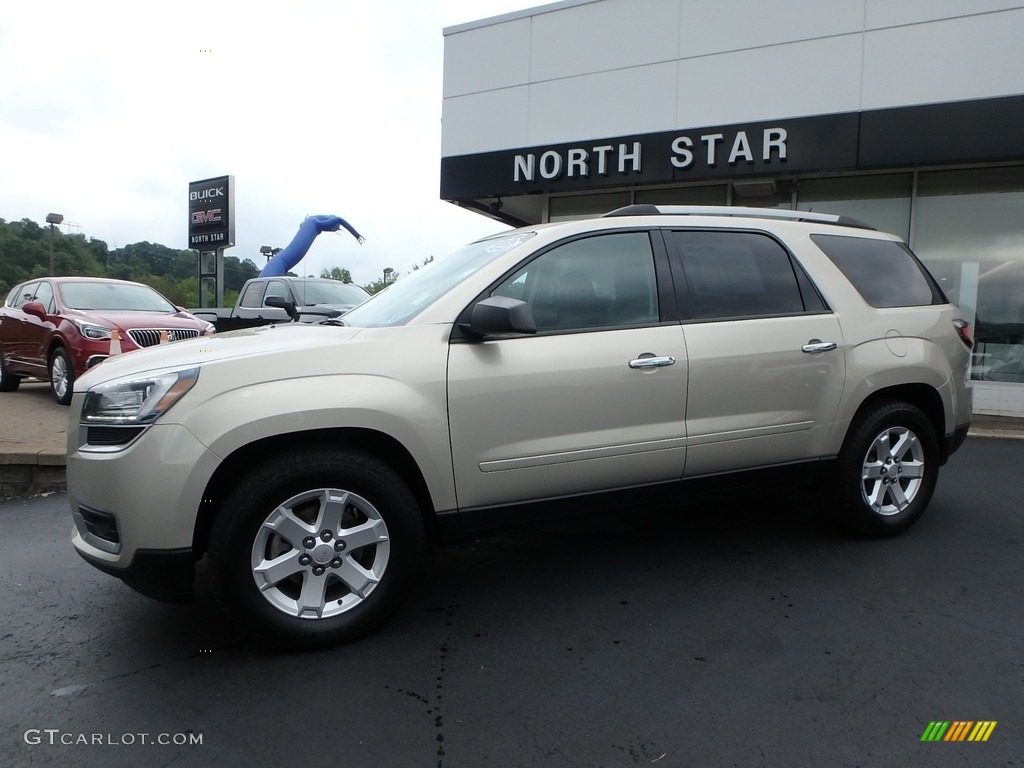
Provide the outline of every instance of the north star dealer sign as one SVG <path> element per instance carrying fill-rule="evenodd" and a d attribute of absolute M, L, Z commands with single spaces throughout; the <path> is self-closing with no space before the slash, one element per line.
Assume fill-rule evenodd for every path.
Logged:
<path fill-rule="evenodd" d="M 198 250 L 213 250 L 234 246 L 234 176 L 223 176 L 204 180 L 191 182 L 189 186 L 189 247 Z"/>
<path fill-rule="evenodd" d="M 858 115 L 852 113 L 760 123 L 719 126 L 672 131 L 442 158 L 441 177 L 441 197 L 448 200 L 462 200 L 482 197 L 689 181 L 857 166 Z"/>

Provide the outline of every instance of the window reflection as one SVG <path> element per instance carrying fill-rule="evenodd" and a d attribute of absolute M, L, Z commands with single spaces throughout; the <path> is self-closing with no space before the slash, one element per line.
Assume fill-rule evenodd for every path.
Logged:
<path fill-rule="evenodd" d="M 921 173 L 918 185 L 919 194 L 914 249 L 937 277 L 951 299 L 958 304 L 974 327 L 976 343 L 972 379 L 1024 383 L 1024 168 L 1009 168 Z"/>

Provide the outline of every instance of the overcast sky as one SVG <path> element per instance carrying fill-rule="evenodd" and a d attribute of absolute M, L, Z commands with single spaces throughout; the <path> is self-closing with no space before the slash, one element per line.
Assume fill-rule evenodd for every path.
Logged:
<path fill-rule="evenodd" d="M 405 274 L 412 266 L 505 226 L 439 200 L 440 131 L 444 28 L 542 4 L 525 0 L 290 0 L 272 3 L 261 0 L 164 0 L 160 2 L 51 0 L 44 2 L 4 2 L 0 23 L 0 218 L 10 221 L 28 218 L 42 224 L 50 211 L 65 216 L 65 230 L 106 241 L 111 248 L 146 240 L 175 248 L 187 248 L 188 182 L 228 174 L 235 176 L 236 245 L 226 253 L 265 265 L 259 246 L 285 247 L 307 214 L 336 214 L 346 219 L 368 239 L 362 247 L 348 235 L 322 234 L 296 271 L 307 275 L 334 266 L 348 267 L 360 284 L 379 277 L 386 266 Z"/>

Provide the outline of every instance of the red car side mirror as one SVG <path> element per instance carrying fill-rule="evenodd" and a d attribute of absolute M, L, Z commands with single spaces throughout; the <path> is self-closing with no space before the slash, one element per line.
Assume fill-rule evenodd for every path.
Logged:
<path fill-rule="evenodd" d="M 21 308 L 25 313 L 38 317 L 41 321 L 46 321 L 47 315 L 45 307 L 39 301 L 29 301 L 22 305 Z"/>

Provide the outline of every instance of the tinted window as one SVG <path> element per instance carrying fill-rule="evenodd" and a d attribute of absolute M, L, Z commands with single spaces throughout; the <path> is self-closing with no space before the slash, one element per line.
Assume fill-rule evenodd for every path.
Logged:
<path fill-rule="evenodd" d="M 280 281 L 270 281 L 267 285 L 266 293 L 263 298 L 263 304 L 266 305 L 267 298 L 274 297 L 278 297 L 287 300 L 291 300 L 291 295 L 286 285 Z"/>
<path fill-rule="evenodd" d="M 904 244 L 892 241 L 834 235 L 813 235 L 810 237 L 843 273 L 868 304 L 880 308 L 939 304 L 947 302 L 941 291 L 923 266 Z"/>
<path fill-rule="evenodd" d="M 788 254 L 780 244 L 768 236 L 752 233 L 720 232 L 675 232 L 674 238 L 682 261 L 694 318 L 699 319 L 737 318 L 766 315 L 803 313 L 804 307 L 798 281 Z"/>
<path fill-rule="evenodd" d="M 19 294 L 12 298 L 14 299 L 11 305 L 19 308 L 27 302 L 34 300 L 35 292 L 39 284 L 36 282 L 23 284 L 20 288 Z"/>
<path fill-rule="evenodd" d="M 42 304 L 46 312 L 51 315 L 55 313 L 55 305 L 53 291 L 50 283 L 45 281 L 41 281 L 36 288 L 35 300 Z"/>
<path fill-rule="evenodd" d="M 256 308 L 261 306 L 262 300 L 262 295 L 267 283 L 261 282 L 252 282 L 245 289 L 240 302 L 240 307 L 251 308 Z"/>
<path fill-rule="evenodd" d="M 648 324 L 658 322 L 659 314 L 653 252 L 648 233 L 639 232 L 602 235 L 574 241 L 547 251 L 502 283 L 491 294 L 524 300 L 530 307 L 539 332 L 548 331 Z"/>

